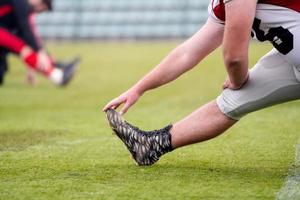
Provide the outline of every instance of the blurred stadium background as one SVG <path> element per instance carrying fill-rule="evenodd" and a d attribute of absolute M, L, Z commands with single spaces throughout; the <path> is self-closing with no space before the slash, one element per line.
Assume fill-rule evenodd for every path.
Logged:
<path fill-rule="evenodd" d="M 205 21 L 207 17 L 207 7 L 209 0 L 153 0 L 149 1 L 141 0 L 56 0 L 54 3 L 54 12 L 40 15 L 37 19 L 39 30 L 43 38 L 50 39 L 71 39 L 76 40 L 81 39 L 85 40 L 94 39 L 108 39 L 112 40 L 129 39 L 139 40 L 144 39 L 164 39 L 185 38 L 196 32 Z"/>

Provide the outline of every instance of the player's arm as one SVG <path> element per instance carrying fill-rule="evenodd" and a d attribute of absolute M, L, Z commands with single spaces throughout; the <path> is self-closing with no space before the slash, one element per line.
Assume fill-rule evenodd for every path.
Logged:
<path fill-rule="evenodd" d="M 32 14 L 31 11 L 30 7 L 27 1 L 28 0 L 12 0 L 13 5 L 18 25 L 18 31 L 20 36 L 26 43 L 30 48 L 30 50 L 32 49 L 38 53 L 38 62 L 39 68 L 46 68 L 52 65 L 52 63 L 51 59 L 48 54 L 42 47 L 40 43 L 40 39 L 39 38 L 35 33 L 33 21 L 31 21 Z"/>
<path fill-rule="evenodd" d="M 135 86 L 140 93 L 153 89 L 168 83 L 174 80 L 186 72 L 194 67 L 210 53 L 218 47 L 219 47 L 222 42 L 223 34 L 223 25 L 218 24 L 209 20 L 208 20 L 201 30 L 192 37 L 172 51 L 162 62 L 143 78 L 138 82 Z"/>
<path fill-rule="evenodd" d="M 214 22 L 209 19 L 199 32 L 198 32 L 192 37 L 172 51 L 162 62 L 130 89 L 119 97 L 115 99 L 105 106 L 104 111 L 110 108 L 115 108 L 124 103 L 125 104 L 121 112 L 125 113 L 131 105 L 135 103 L 142 94 L 151 89 L 153 89 L 168 83 L 179 77 L 181 75 L 194 67 L 204 58 L 214 50 L 219 47 L 222 42 L 224 29 L 224 26 L 220 24 Z"/>
<path fill-rule="evenodd" d="M 231 0 L 225 4 L 226 14 L 226 23 L 225 27 L 223 45 L 223 49 L 224 61 L 227 69 L 229 80 L 224 87 L 226 88 L 237 89 L 241 88 L 248 78 L 248 55 L 249 43 L 253 21 L 255 16 L 257 0 Z"/>
<path fill-rule="evenodd" d="M 41 50 L 41 46 L 39 43 L 39 42 L 34 33 L 34 31 L 31 25 L 30 21 L 31 11 L 30 13 L 30 8 L 26 0 L 12 0 L 13 5 L 17 21 L 20 34 L 21 35 L 23 40 L 34 50 L 37 51 Z"/>

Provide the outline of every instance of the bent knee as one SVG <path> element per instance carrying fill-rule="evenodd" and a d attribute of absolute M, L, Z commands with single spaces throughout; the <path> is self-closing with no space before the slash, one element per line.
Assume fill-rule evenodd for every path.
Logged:
<path fill-rule="evenodd" d="M 234 120 L 239 120 L 244 116 L 246 115 L 240 108 L 238 100 L 233 98 L 230 98 L 230 95 L 227 93 L 231 93 L 235 91 L 228 90 L 224 90 L 221 95 L 217 98 L 217 104 L 222 113 L 224 114 L 228 117 Z"/>
<path fill-rule="evenodd" d="M 287 102 L 300 99 L 300 83 L 296 83 L 288 85 L 281 85 L 281 87 L 275 88 L 271 91 L 261 90 L 260 92 L 260 88 L 257 88 L 258 93 L 257 93 L 243 89 L 239 90 L 230 90 L 228 89 L 223 91 L 221 95 L 217 99 L 217 104 L 220 110 L 226 115 L 231 118 L 235 120 L 239 120 L 246 115 L 252 112 L 263 109 L 268 107 Z"/>

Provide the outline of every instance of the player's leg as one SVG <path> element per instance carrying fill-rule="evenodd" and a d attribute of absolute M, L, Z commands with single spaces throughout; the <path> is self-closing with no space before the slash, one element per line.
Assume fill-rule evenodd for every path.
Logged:
<path fill-rule="evenodd" d="M 251 112 L 277 104 L 297 99 L 300 99 L 300 82 L 298 81 L 294 72 L 294 66 L 285 60 L 282 55 L 275 50 L 273 50 L 259 61 L 257 65 L 251 70 L 249 80 L 243 88 L 239 90 L 234 90 L 226 89 L 218 99 L 216 104 L 214 101 L 204 106 L 189 116 L 177 123 L 172 128 L 169 126 L 161 130 L 149 132 L 142 131 L 126 122 L 113 110 L 108 110 L 108 118 L 112 127 L 128 148 L 139 165 L 150 165 L 156 162 L 160 156 L 176 148 L 210 139 L 219 135 L 232 126 L 238 120 L 245 115 Z"/>
<path fill-rule="evenodd" d="M 221 96 L 217 100 L 217 107 L 214 102 L 213 102 L 203 107 L 185 119 L 175 124 L 173 129 L 171 130 L 173 147 L 175 148 L 193 143 L 200 142 L 215 137 L 234 124 L 234 120 L 238 120 L 247 114 L 270 106 L 298 99 L 300 99 L 300 84 L 294 72 L 294 66 L 284 59 L 282 55 L 275 50 L 273 50 L 263 58 L 259 62 L 255 67 L 251 70 L 249 80 L 245 86 L 240 90 L 232 90 L 228 89 L 224 90 Z M 227 117 L 221 117 L 223 112 Z"/>
<path fill-rule="evenodd" d="M 18 37 L 14 35 L 5 29 L 1 28 L 0 29 L 0 47 L 7 49 L 12 52 L 15 53 L 21 57 L 22 59 L 30 68 L 43 74 L 48 78 L 54 83 L 58 85 L 65 85 L 70 81 L 74 74 L 78 62 L 69 64 L 62 69 L 58 69 L 54 64 L 50 62 L 49 66 L 39 66 L 38 60 L 39 58 L 38 53 L 33 50 L 33 49 L 26 45 L 24 41 Z"/>
<path fill-rule="evenodd" d="M 1 28 L 0 29 L 0 46 L 3 48 L 7 49 L 12 52 L 20 56 L 25 63 L 31 68 L 37 71 L 41 72 L 47 76 L 49 76 L 53 70 L 55 68 L 51 65 L 43 68 L 39 68 L 38 63 L 38 57 L 37 53 L 33 51 L 30 47 L 25 44 L 25 42 L 5 29 Z"/>
<path fill-rule="evenodd" d="M 0 84 L 1 86 L 4 82 L 5 75 L 8 69 L 7 61 L 6 57 L 7 55 L 5 54 L 7 54 L 4 50 L 0 50 Z"/>
<path fill-rule="evenodd" d="M 200 142 L 206 140 L 216 137 L 225 131 L 237 122 L 237 121 L 230 118 L 223 114 L 217 105 L 215 101 L 212 101 L 190 115 L 173 126 L 171 125 L 159 130 L 151 131 L 144 131 L 128 123 L 122 119 L 121 115 L 114 110 L 111 109 L 107 111 L 108 119 L 112 128 L 120 139 L 123 141 L 137 163 L 142 166 L 147 165 L 151 165 L 158 161 L 162 155 L 182 146 Z"/>
<path fill-rule="evenodd" d="M 237 122 L 237 120 L 233 120 L 222 113 L 215 100 L 209 103 L 201 107 L 197 110 L 185 118 L 178 122 L 174 124 L 170 132 L 172 136 L 172 148 L 175 149 L 183 146 L 192 144 L 208 140 L 214 138 L 223 133 Z"/>
<path fill-rule="evenodd" d="M 25 44 L 18 50 L 20 51 L 16 52 L 29 67 L 34 70 L 44 74 L 46 77 L 50 76 L 52 72 L 55 68 L 52 62 L 50 62 L 48 66 L 43 66 L 43 67 L 38 65 L 38 53 L 36 52 L 31 48 Z M 19 42 L 23 42 L 22 40 L 16 37 L 14 40 L 15 41 L 19 40 Z"/>
<path fill-rule="evenodd" d="M 295 66 L 294 68 L 297 79 L 300 80 L 300 36 L 299 38 L 300 32 L 300 20 L 298 20 L 299 22 L 297 28 L 295 28 L 291 29 L 291 32 L 294 36 L 293 41 L 294 39 L 294 46 L 293 50 L 286 55 L 283 55 L 283 57 L 287 60 L 293 65 Z"/>

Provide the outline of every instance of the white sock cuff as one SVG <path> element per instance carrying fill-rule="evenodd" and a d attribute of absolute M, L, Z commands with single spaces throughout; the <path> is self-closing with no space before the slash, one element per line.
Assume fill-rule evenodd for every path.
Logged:
<path fill-rule="evenodd" d="M 49 79 L 55 84 L 60 84 L 62 81 L 63 77 L 63 73 L 61 69 L 54 68 L 49 76 Z"/>

